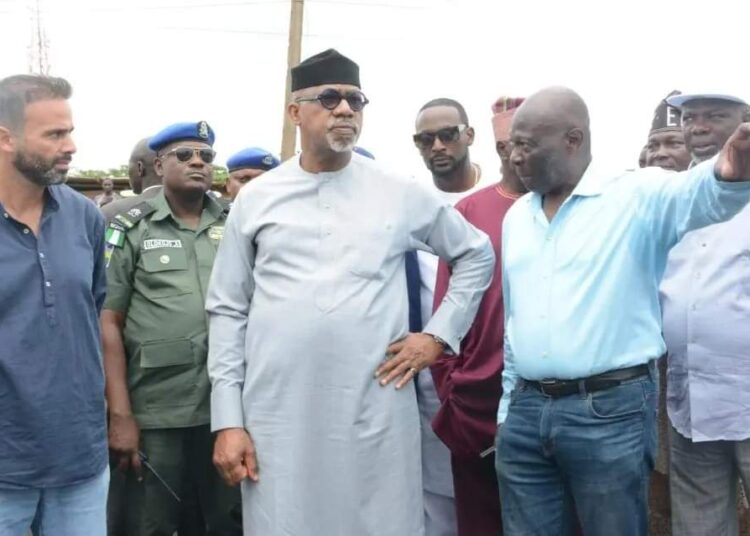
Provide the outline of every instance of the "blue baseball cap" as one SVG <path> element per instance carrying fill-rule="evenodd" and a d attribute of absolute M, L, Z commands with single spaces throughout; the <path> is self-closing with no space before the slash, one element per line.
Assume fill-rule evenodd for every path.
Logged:
<path fill-rule="evenodd" d="M 719 100 L 726 101 L 738 104 L 747 105 L 747 102 L 740 98 L 732 95 L 717 93 L 687 93 L 678 95 L 671 96 L 666 99 L 667 105 L 680 109 L 687 102 L 695 100 Z"/>

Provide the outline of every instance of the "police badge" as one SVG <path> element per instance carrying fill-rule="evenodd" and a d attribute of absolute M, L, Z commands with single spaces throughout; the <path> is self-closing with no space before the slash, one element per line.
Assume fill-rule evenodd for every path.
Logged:
<path fill-rule="evenodd" d="M 206 121 L 200 121 L 198 124 L 198 135 L 200 138 L 207 139 L 209 138 L 209 129 L 208 125 Z"/>
<path fill-rule="evenodd" d="M 215 225 L 208 228 L 208 234 L 209 238 L 216 241 L 220 241 L 223 237 L 224 231 L 224 225 Z"/>

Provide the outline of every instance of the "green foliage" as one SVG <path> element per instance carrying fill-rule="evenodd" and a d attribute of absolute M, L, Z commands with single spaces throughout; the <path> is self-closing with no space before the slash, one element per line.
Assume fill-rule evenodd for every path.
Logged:
<path fill-rule="evenodd" d="M 106 177 L 124 178 L 128 177 L 128 165 L 122 165 L 116 168 L 110 168 L 106 170 L 98 169 L 77 170 L 71 174 L 77 177 L 92 179 L 93 180 L 102 179 Z M 228 171 L 226 167 L 217 165 L 213 165 L 213 183 L 219 185 L 225 184 L 228 177 Z"/>
<path fill-rule="evenodd" d="M 213 165 L 213 183 L 222 185 L 226 183 L 228 176 L 228 171 L 226 167 L 217 165 Z"/>
<path fill-rule="evenodd" d="M 79 170 L 75 172 L 76 176 L 84 178 L 97 179 L 101 179 L 107 177 L 121 177 L 128 178 L 128 165 L 124 164 L 116 168 L 110 168 L 106 170 L 95 169 L 83 170 Z"/>

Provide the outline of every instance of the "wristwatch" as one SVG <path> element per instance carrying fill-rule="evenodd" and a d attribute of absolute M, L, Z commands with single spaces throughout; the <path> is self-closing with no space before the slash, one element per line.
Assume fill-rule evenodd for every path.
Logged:
<path fill-rule="evenodd" d="M 448 346 L 448 344 L 442 339 L 438 336 L 433 334 L 430 334 L 435 342 L 442 346 L 445 350 Z"/>

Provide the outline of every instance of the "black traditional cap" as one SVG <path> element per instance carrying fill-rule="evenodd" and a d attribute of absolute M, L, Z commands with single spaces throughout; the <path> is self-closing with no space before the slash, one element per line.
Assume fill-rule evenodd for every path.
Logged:
<path fill-rule="evenodd" d="M 661 101 L 655 110 L 650 132 L 666 130 L 681 130 L 681 123 L 680 118 L 681 114 L 679 109 L 669 105 L 667 101 L 672 97 L 682 94 L 680 91 L 673 91 Z"/>
<path fill-rule="evenodd" d="M 291 85 L 291 91 L 328 84 L 341 84 L 352 85 L 360 88 L 359 68 L 357 64 L 334 49 L 329 49 L 305 60 L 291 69 L 292 80 Z"/>

